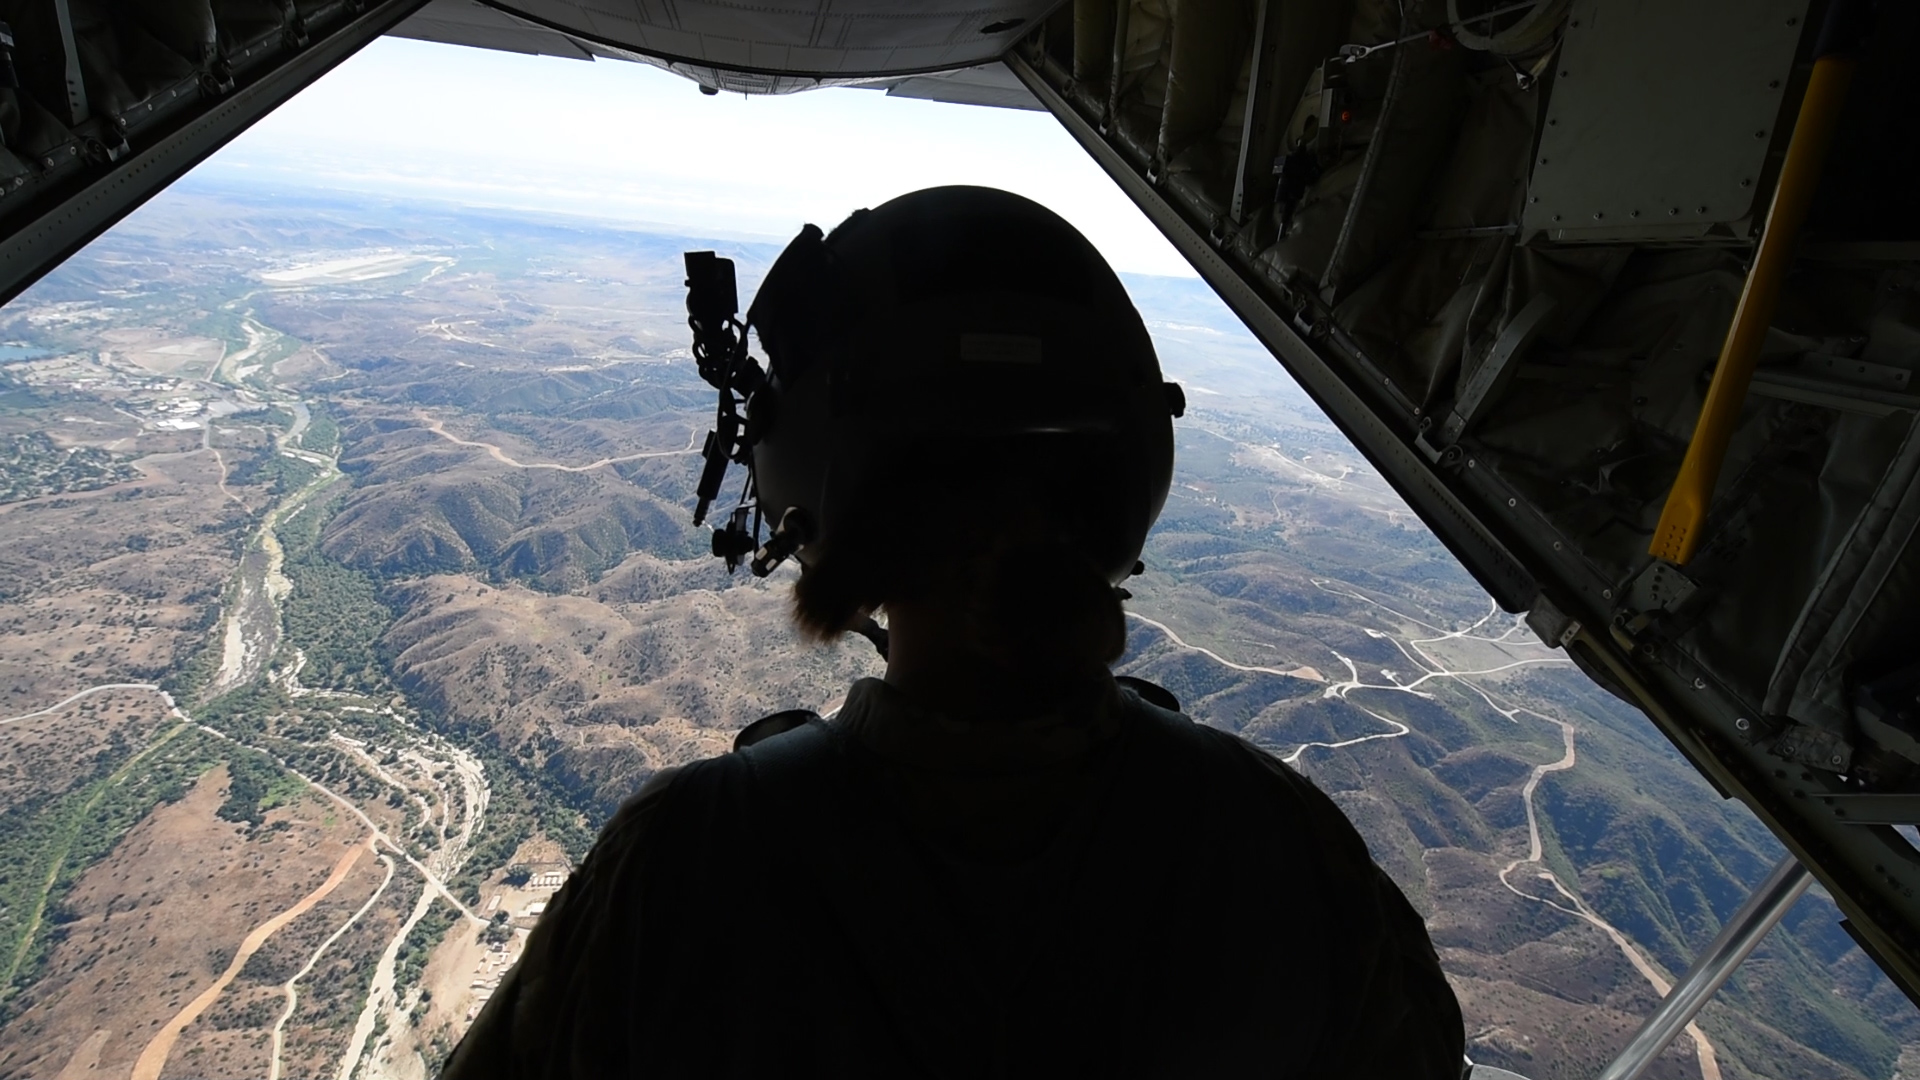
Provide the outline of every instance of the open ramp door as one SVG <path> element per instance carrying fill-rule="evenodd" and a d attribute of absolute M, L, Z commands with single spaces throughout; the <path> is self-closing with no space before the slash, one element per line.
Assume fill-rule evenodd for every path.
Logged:
<path fill-rule="evenodd" d="M 1748 804 L 1836 897 L 1851 933 L 1912 997 L 1920 986 L 1920 856 L 1899 827 L 1920 823 L 1920 543 L 1920 387 L 1909 385 L 1920 362 L 1920 220 L 1900 178 L 1913 176 L 1915 76 L 1896 44 L 1912 37 L 1914 9 L 1804 3 L 1383 2 L 1075 0 L 1009 55 L 1014 72 L 1175 244 L 1491 593 L 1609 690 L 1640 707 L 1719 790 Z"/>

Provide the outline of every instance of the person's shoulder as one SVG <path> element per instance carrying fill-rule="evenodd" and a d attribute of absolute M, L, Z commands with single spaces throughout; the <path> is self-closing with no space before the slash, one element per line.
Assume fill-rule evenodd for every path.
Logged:
<path fill-rule="evenodd" d="M 1305 781 L 1279 759 L 1237 734 L 1197 722 L 1182 710 L 1176 697 L 1165 689 L 1137 677 L 1116 677 L 1123 712 L 1161 746 L 1161 752 L 1177 752 L 1176 748 L 1215 760 L 1217 768 L 1234 768 L 1256 781 L 1275 776 L 1288 784 Z"/>
<path fill-rule="evenodd" d="M 1244 819 L 1252 829 L 1256 820 L 1272 824 L 1276 816 L 1317 839 L 1325 857 L 1348 866 L 1372 866 L 1365 844 L 1340 807 L 1314 783 L 1277 756 L 1240 735 L 1200 723 L 1169 705 L 1178 705 L 1168 693 L 1164 703 L 1137 689 L 1138 680 L 1119 680 L 1123 706 L 1152 742 L 1147 756 L 1161 775 L 1186 773 L 1190 783 L 1207 786 L 1210 799 L 1233 798 L 1247 808 L 1261 807 L 1262 811 Z"/>
<path fill-rule="evenodd" d="M 660 773 L 622 807 L 621 814 L 656 821 L 645 830 L 716 842 L 716 838 L 763 829 L 768 812 L 817 795 L 838 776 L 838 745 L 831 727 L 812 712 L 796 710 L 768 716 L 744 729 L 733 750 Z"/>

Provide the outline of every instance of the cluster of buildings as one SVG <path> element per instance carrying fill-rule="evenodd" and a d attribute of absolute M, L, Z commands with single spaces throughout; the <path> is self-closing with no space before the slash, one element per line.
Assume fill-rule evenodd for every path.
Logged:
<path fill-rule="evenodd" d="M 470 1023 L 497 989 L 502 978 L 517 960 L 533 921 L 545 912 L 552 895 L 562 887 L 571 871 L 566 867 L 549 867 L 537 868 L 521 886 L 502 886 L 488 899 L 482 914 L 491 920 L 504 910 L 517 925 L 506 940 L 490 943 L 469 983 L 474 995 L 466 1010 L 466 1018 Z"/>
<path fill-rule="evenodd" d="M 96 353 L 73 353 L 4 362 L 5 376 L 31 387 L 85 394 L 111 402 L 115 407 L 157 429 L 177 431 L 199 430 L 211 420 L 268 408 L 268 403 L 245 389 L 213 385 L 204 381 L 151 373 L 106 350 Z"/>

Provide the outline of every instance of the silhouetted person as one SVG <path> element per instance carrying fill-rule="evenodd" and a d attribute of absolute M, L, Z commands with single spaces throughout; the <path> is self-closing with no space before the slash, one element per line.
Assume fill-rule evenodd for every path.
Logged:
<path fill-rule="evenodd" d="M 781 715 L 749 728 L 735 753 L 656 774 L 623 806 L 533 931 L 525 951 L 452 1056 L 445 1077 L 814 1076 L 1459 1078 L 1463 1059 L 1462 1019 L 1421 921 L 1332 801 L 1271 755 L 1180 715 L 1164 690 L 1110 675 L 1126 641 L 1117 583 L 1130 575 L 1169 488 L 1177 389 L 1164 384 L 1146 330 L 1116 277 L 1083 237 L 1048 210 L 1002 191 L 951 187 L 918 192 L 854 215 L 827 238 L 809 226 L 773 267 L 749 315 L 772 366 L 748 410 L 758 502 L 802 563 L 794 614 L 808 636 L 829 640 L 884 613 L 890 654 L 885 678 L 859 680 L 832 721 Z"/>

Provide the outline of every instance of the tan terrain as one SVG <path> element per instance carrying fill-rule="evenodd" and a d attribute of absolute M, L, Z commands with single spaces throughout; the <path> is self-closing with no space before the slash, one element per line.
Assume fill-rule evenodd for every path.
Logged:
<path fill-rule="evenodd" d="M 85 872 L 69 897 L 64 941 L 19 1014 L 0 1031 L 0 1070 L 23 1076 L 57 1074 L 78 1059 L 89 1076 L 264 1076 L 269 1058 L 264 1032 L 236 1026 L 233 1020 L 280 1005 L 277 983 L 255 977 L 237 955 L 245 944 L 255 958 L 264 942 L 328 935 L 381 882 L 380 864 L 364 851 L 365 830 L 325 800 L 307 796 L 269 813 L 265 827 L 250 830 L 213 815 L 226 793 L 226 770 L 218 767 L 200 778 L 182 800 L 161 807 L 132 830 L 109 857 Z M 290 1075 L 307 1075 L 319 1062 L 306 1055 Z M 369 937 L 378 935 L 377 917 L 359 928 Z M 336 894 L 353 905 L 318 903 Z M 340 871 L 325 897 L 313 895 Z M 304 897 L 314 901 L 290 919 Z M 357 950 L 335 946 L 344 957 Z"/>
<path fill-rule="evenodd" d="M 221 494 L 220 467 L 211 452 L 197 448 L 198 438 L 162 434 L 133 441 L 156 452 L 136 459 L 146 478 L 100 490 L 0 504 L 0 651 L 0 716 L 25 712 L 101 682 L 157 680 L 178 665 L 201 642 L 232 569 L 233 545 L 246 520 L 245 507 Z"/>
<path fill-rule="evenodd" d="M 833 709 L 849 682 L 880 667 L 863 640 L 817 649 L 796 642 L 785 617 L 787 576 L 729 579 L 689 520 L 698 438 L 712 421 L 712 394 L 687 363 L 680 250 L 715 244 L 558 223 L 209 197 L 169 203 L 103 240 L 126 258 L 93 274 L 152 275 L 147 296 L 194 296 L 190 313 L 111 312 L 83 295 L 32 308 L 13 325 L 67 327 L 54 355 L 0 368 L 63 398 L 38 418 L 62 440 L 114 445 L 143 417 L 142 482 L 197 499 L 170 537 L 213 545 L 194 633 L 172 629 L 175 661 L 206 639 L 198 684 L 238 687 L 230 699 L 182 701 L 192 716 L 299 769 L 311 784 L 176 721 L 132 688 L 57 704 L 133 652 L 82 583 L 126 531 L 110 500 L 139 485 L 57 499 L 14 588 L 0 588 L 0 616 L 34 617 L 11 699 L 19 737 L 0 782 L 21 808 L 36 778 L 109 815 L 117 788 L 98 785 L 148 734 L 159 806 L 111 850 L 72 844 L 79 880 L 66 892 L 40 850 L 29 894 L 48 895 L 44 975 L 0 1038 L 0 1076 L 128 1074 L 159 1032 L 218 984 L 250 934 L 258 946 L 168 1048 L 159 1076 L 424 1078 L 509 962 L 548 885 L 505 886 L 507 867 L 563 873 L 617 802 L 660 768 L 725 750 L 738 726 L 776 708 Z M 1199 720 L 1236 732 L 1294 763 L 1336 799 L 1429 922 L 1468 1015 L 1471 1053 L 1539 1080 L 1588 1078 L 1778 851 L 1765 830 L 1717 798 L 1650 728 L 1501 616 L 1370 468 L 1197 284 L 1129 280 L 1192 407 L 1178 426 L 1180 474 L 1133 591 L 1126 670 L 1167 685 Z M 1885 1080 L 1920 1031 L 1905 1000 L 1866 965 L 1815 895 L 1702 1017 L 1711 1052 L 1683 1040 L 1658 1066 L 1662 1079 L 1790 1075 Z M 213 906 L 219 946 L 196 943 L 197 923 L 107 941 L 100 873 L 156 889 L 180 860 L 150 840 L 163 823 L 232 870 L 233 898 L 189 880 Z M 219 783 L 266 785 L 251 828 L 220 818 Z M 301 915 L 262 933 L 345 864 L 344 877 Z M 736 244 L 747 288 L 772 251 Z M 119 335 L 87 346 L 119 359 L 80 357 L 82 328 Z M 14 1029 L 59 1020 L 46 1050 Z M 1307 933 L 1240 913 L 1251 933 Z M 111 932 L 150 909 L 112 910 Z M 312 414 L 268 422 L 265 406 Z"/>

